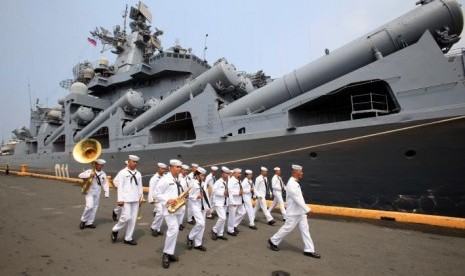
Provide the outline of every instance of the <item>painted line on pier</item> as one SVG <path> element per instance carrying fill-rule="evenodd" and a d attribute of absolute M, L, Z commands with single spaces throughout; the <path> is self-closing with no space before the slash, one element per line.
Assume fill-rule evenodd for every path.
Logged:
<path fill-rule="evenodd" d="M 465 229 L 465 219 L 463 218 L 449 217 L 430 215 L 406 213 L 398 212 L 377 210 L 353 208 L 321 205 L 307 204 L 315 214 L 321 214 L 359 218 L 379 220 L 392 220 L 398 222 L 423 224 L 428 225 L 450 228 Z M 46 179 L 63 181 L 82 184 L 82 179 L 76 178 L 69 178 L 40 174 L 24 172 L 10 171 L 11 174 L 16 174 L 19 176 L 26 176 L 42 178 Z M 272 201 L 267 200 L 267 206 L 271 206 Z M 148 187 L 144 187 L 144 192 L 148 192 Z M 274 208 L 279 211 L 279 205 Z M 254 199 L 254 206 L 256 202 Z"/>

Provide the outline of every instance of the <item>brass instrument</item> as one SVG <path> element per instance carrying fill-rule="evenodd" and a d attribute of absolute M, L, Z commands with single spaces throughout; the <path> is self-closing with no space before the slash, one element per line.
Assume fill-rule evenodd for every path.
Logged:
<path fill-rule="evenodd" d="M 95 161 L 100 155 L 102 150 L 101 145 L 97 140 L 93 139 L 85 139 L 87 140 L 82 140 L 75 145 L 73 149 L 73 157 L 77 162 L 85 164 Z M 84 180 L 81 189 L 81 193 L 86 194 L 92 183 L 93 177 Z M 92 167 L 92 171 L 95 172 L 95 165 L 93 162 Z"/>
<path fill-rule="evenodd" d="M 186 201 L 186 199 L 185 199 L 188 195 L 191 187 L 187 187 L 185 191 L 178 196 L 179 197 L 175 199 L 176 203 L 174 206 L 170 205 L 168 207 L 168 211 L 169 213 L 173 213 L 180 209 L 181 207 L 185 205 Z"/>
<path fill-rule="evenodd" d="M 139 204 L 139 209 L 138 211 L 137 220 L 140 220 L 142 218 L 141 213 L 141 208 L 142 204 L 147 202 L 145 198 L 142 196 Z"/>

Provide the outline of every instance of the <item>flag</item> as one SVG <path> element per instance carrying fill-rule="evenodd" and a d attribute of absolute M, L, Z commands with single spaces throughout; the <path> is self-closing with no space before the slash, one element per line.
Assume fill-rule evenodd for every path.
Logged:
<path fill-rule="evenodd" d="M 89 43 L 93 45 L 94 47 L 97 46 L 97 41 L 91 38 L 89 38 L 87 39 Z"/>

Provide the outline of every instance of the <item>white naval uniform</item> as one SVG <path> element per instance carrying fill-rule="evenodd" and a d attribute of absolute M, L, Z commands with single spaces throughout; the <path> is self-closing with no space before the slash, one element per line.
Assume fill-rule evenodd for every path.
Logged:
<path fill-rule="evenodd" d="M 162 252 L 170 255 L 174 254 L 176 242 L 179 231 L 179 220 L 178 216 L 182 214 L 180 209 L 173 213 L 168 213 L 168 200 L 172 199 L 176 199 L 182 192 L 182 188 L 180 183 L 178 179 L 174 177 L 171 173 L 167 173 L 160 179 L 155 187 L 154 191 L 154 195 L 157 200 L 162 204 L 162 213 L 168 228 L 167 230 L 164 248 Z"/>
<path fill-rule="evenodd" d="M 233 176 L 228 181 L 229 204 L 228 230 L 229 234 L 235 232 L 233 227 L 236 227 L 236 217 L 242 218 L 245 213 L 242 197 L 240 194 L 241 186 L 238 179 Z"/>
<path fill-rule="evenodd" d="M 205 187 L 209 197 L 212 195 L 213 186 L 216 181 L 216 177 L 211 173 L 205 178 Z M 211 218 L 213 214 L 213 210 L 212 208 L 210 215 L 211 216 L 206 216 Z"/>
<path fill-rule="evenodd" d="M 153 202 L 154 208 L 153 213 L 154 211 L 154 217 L 153 221 L 151 225 L 151 229 L 160 232 L 163 220 L 162 209 L 161 203 L 156 200 L 153 193 L 155 187 L 157 183 L 162 176 L 159 175 L 159 173 L 155 173 L 150 180 L 149 185 L 148 200 L 149 204 Z"/>
<path fill-rule="evenodd" d="M 210 203 L 207 192 L 204 185 L 200 184 L 198 180 L 193 179 L 190 184 L 191 189 L 189 191 L 189 199 L 192 205 L 192 211 L 196 222 L 194 227 L 193 227 L 188 235 L 189 239 L 194 241 L 194 246 L 198 246 L 202 245 L 202 240 L 204 235 L 206 214 L 211 208 Z M 203 193 L 204 197 L 200 199 L 198 197 L 200 193 Z"/>
<path fill-rule="evenodd" d="M 287 216 L 286 220 L 283 226 L 279 229 L 277 233 L 273 235 L 270 239 L 273 244 L 279 245 L 285 236 L 287 236 L 298 224 L 301 234 L 302 238 L 304 242 L 304 252 L 315 252 L 313 242 L 309 231 L 309 227 L 307 219 L 307 213 L 311 210 L 305 203 L 302 193 L 300 185 L 295 178 L 291 177 L 288 182 L 286 186 L 286 190 Z"/>
<path fill-rule="evenodd" d="M 256 197 L 257 197 L 257 204 L 255 205 L 254 210 L 255 216 L 257 215 L 257 211 L 261 208 L 268 222 L 269 222 L 274 219 L 273 218 L 267 208 L 266 204 L 266 200 L 265 198 L 268 192 L 268 182 L 267 178 L 261 175 L 260 175 L 256 178 L 255 183 L 255 188 L 254 192 Z"/>
<path fill-rule="evenodd" d="M 102 171 L 95 171 L 95 175 L 92 182 L 90 187 L 86 194 L 85 198 L 86 202 L 85 208 L 83 212 L 81 217 L 81 221 L 85 222 L 86 225 L 92 225 L 95 219 L 96 212 L 98 207 L 102 187 L 105 193 L 105 197 L 108 198 L 109 196 L 109 187 L 106 176 L 105 172 L 101 170 Z M 89 169 L 79 174 L 79 178 L 85 179 L 89 178 L 92 171 Z M 99 180 L 100 182 L 101 185 L 99 185 Z"/>
<path fill-rule="evenodd" d="M 183 205 L 179 210 L 180 213 L 181 214 L 177 215 L 179 225 L 183 224 L 183 220 L 186 213 L 186 205 Z M 183 191 L 187 189 L 188 185 L 187 180 L 187 176 L 185 177 L 180 174 L 179 178 L 181 186 Z M 186 198 L 186 204 L 187 202 L 188 201 Z"/>
<path fill-rule="evenodd" d="M 116 205 L 113 211 L 118 217 L 120 215 L 122 211 L 122 207 L 118 205 Z M 118 184 L 116 179 L 113 179 L 113 185 L 116 189 L 118 186 Z"/>
<path fill-rule="evenodd" d="M 268 210 L 271 213 L 277 204 L 279 204 L 280 209 L 283 219 L 286 219 L 286 211 L 284 201 L 282 196 L 283 190 L 285 188 L 281 177 L 275 174 L 272 179 L 272 190 L 274 198 L 274 199 Z"/>
<path fill-rule="evenodd" d="M 186 203 L 187 215 L 187 220 L 188 222 L 192 222 L 193 221 L 192 219 L 193 215 L 192 212 L 192 208 L 191 203 L 189 199 L 186 199 Z M 193 180 L 193 172 L 192 172 L 187 175 L 186 180 L 188 184 Z"/>
<path fill-rule="evenodd" d="M 143 189 L 142 178 L 140 172 L 136 170 L 132 171 L 127 168 L 123 169 L 116 175 L 115 180 L 118 184 L 117 192 L 118 196 L 117 202 L 124 202 L 121 215 L 117 224 L 113 227 L 112 231 L 117 232 L 127 225 L 127 228 L 125 238 L 126 241 L 131 241 L 132 239 L 135 226 L 137 218 L 139 207 L 139 202 L 143 195 Z"/>
<path fill-rule="evenodd" d="M 224 232 L 224 227 L 226 220 L 226 215 L 227 201 L 224 193 L 227 188 L 227 181 L 220 178 L 213 184 L 212 199 L 212 204 L 218 215 L 218 219 L 216 223 L 213 227 L 213 231 L 219 236 L 223 236 Z"/>
<path fill-rule="evenodd" d="M 255 214 L 252 203 L 252 195 L 251 188 L 253 187 L 253 183 L 252 180 L 245 178 L 242 182 L 243 195 L 245 213 L 241 215 L 242 216 L 236 216 L 236 220 L 235 224 L 236 228 L 241 222 L 246 212 L 248 216 L 249 226 L 254 226 Z"/>

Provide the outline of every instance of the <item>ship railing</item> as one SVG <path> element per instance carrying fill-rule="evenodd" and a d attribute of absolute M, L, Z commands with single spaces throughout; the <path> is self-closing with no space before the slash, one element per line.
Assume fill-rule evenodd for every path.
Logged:
<path fill-rule="evenodd" d="M 387 95 L 378 94 L 369 92 L 365 94 L 351 95 L 351 106 L 352 104 L 351 120 L 354 120 L 354 115 L 361 114 L 367 114 L 372 113 L 377 117 L 381 114 L 389 114 L 389 107 L 388 102 Z"/>

